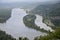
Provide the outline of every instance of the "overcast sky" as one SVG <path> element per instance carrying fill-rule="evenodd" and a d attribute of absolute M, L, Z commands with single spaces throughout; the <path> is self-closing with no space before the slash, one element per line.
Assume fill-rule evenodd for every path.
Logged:
<path fill-rule="evenodd" d="M 59 1 L 57 0 L 0 0 L 0 3 L 6 3 L 17 2 L 41 2 L 52 1 Z"/>

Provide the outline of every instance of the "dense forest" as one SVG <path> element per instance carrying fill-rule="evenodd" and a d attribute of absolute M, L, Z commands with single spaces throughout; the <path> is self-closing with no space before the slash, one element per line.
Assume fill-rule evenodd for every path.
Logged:
<path fill-rule="evenodd" d="M 8 35 L 5 31 L 1 31 L 0 29 L 0 40 L 17 40 L 10 35 Z"/>
<path fill-rule="evenodd" d="M 5 31 L 1 31 L 0 29 L 0 40 L 17 40 L 17 39 L 12 37 L 12 36 L 7 34 Z M 22 38 L 22 37 L 17 38 L 20 40 L 30 40 L 26 37 Z"/>
<path fill-rule="evenodd" d="M 45 36 L 36 37 L 34 40 L 60 40 L 60 27 L 59 27 L 57 28 L 56 28 L 54 32 L 50 33 Z"/>

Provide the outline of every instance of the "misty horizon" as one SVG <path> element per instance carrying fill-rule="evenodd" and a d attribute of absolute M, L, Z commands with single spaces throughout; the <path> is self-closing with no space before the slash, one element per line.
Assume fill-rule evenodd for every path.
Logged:
<path fill-rule="evenodd" d="M 0 0 L 0 3 L 10 3 L 21 2 L 55 2 L 60 1 L 60 0 Z"/>

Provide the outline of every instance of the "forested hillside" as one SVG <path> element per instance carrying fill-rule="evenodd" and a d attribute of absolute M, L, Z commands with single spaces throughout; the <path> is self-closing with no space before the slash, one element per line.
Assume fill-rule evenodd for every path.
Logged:
<path fill-rule="evenodd" d="M 50 33 L 46 36 L 43 36 L 37 37 L 33 40 L 60 40 L 60 27 L 58 28 L 56 28 L 54 32 Z"/>
<path fill-rule="evenodd" d="M 6 34 L 6 32 L 5 31 L 1 31 L 0 29 L 0 40 L 17 40 L 10 35 Z"/>
<path fill-rule="evenodd" d="M 3 23 L 7 21 L 11 16 L 11 9 L 9 8 L 0 8 L 0 23 Z"/>
<path fill-rule="evenodd" d="M 43 15 L 50 14 L 50 12 L 51 12 L 56 9 L 59 8 L 60 8 L 59 4 L 60 6 L 60 3 L 55 3 L 53 4 L 41 4 L 35 8 L 30 11 L 30 13 L 39 14 L 45 16 Z"/>
<path fill-rule="evenodd" d="M 53 29 L 57 28 L 54 26 L 59 26 L 60 24 L 60 20 L 59 22 L 60 18 L 60 2 L 53 4 L 42 4 L 38 6 L 34 9 L 29 12 L 32 14 L 38 14 L 42 16 L 43 16 L 43 22 L 47 24 L 47 25 L 52 27 Z"/>

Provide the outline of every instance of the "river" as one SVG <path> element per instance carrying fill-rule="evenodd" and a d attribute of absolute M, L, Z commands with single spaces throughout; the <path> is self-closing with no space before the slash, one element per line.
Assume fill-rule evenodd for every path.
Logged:
<path fill-rule="evenodd" d="M 48 31 L 48 30 L 53 31 L 55 30 L 50 29 L 52 28 L 48 26 L 44 23 L 43 22 L 43 17 L 39 15 L 36 15 L 37 19 L 36 17 L 35 24 L 39 26 L 38 27 L 42 28 Z"/>
<path fill-rule="evenodd" d="M 23 23 L 23 18 L 24 16 L 29 15 L 24 11 L 24 9 L 20 9 L 20 8 L 14 8 L 14 9 L 12 9 L 12 12 L 11 12 L 12 14 L 11 14 L 11 18 L 9 20 L 8 19 L 6 23 L 0 23 L 0 29 L 7 32 L 6 33 L 11 35 L 18 40 L 19 37 L 26 37 L 29 38 L 29 40 L 33 40 L 35 36 L 36 37 L 36 36 L 45 35 L 46 33 L 41 32 L 30 28 L 28 28 L 24 25 L 24 23 Z M 43 24 L 43 22 L 42 22 L 42 17 L 39 16 L 39 17 L 36 15 L 37 16 L 37 19 L 35 20 L 36 25 L 40 26 L 46 29 L 45 27 L 47 27 L 46 24 Z M 41 19 L 41 20 L 40 19 Z M 39 22 L 38 22 L 39 21 Z M 40 22 L 41 22 L 41 23 Z M 39 24 L 40 23 L 40 24 Z"/>

